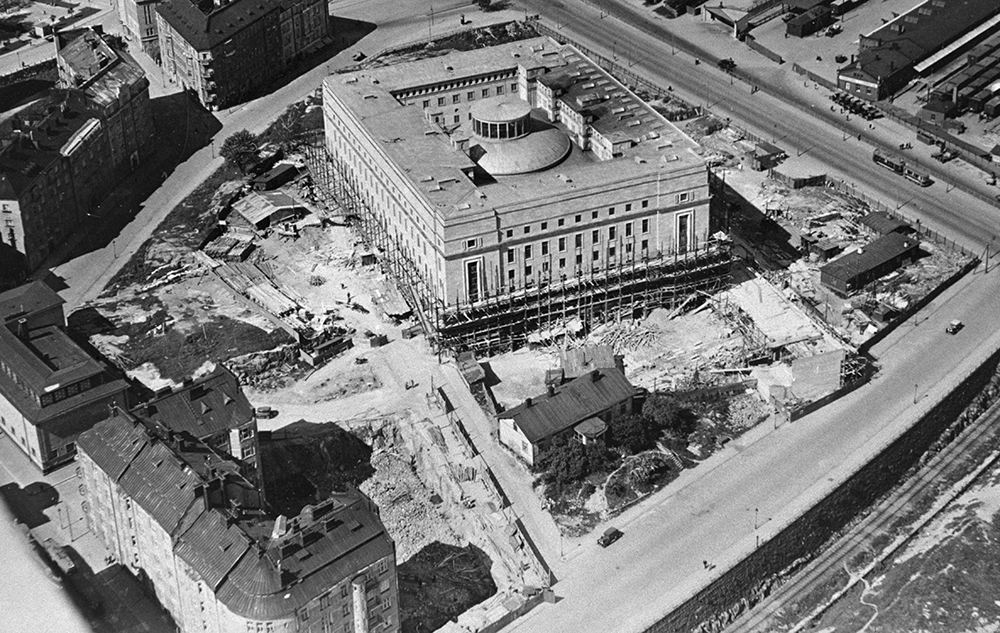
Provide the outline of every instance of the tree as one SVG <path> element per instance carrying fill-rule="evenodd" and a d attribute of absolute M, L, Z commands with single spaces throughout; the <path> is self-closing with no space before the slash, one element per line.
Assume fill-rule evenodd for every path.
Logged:
<path fill-rule="evenodd" d="M 651 395 L 643 405 L 643 416 L 647 417 L 658 430 L 668 432 L 681 439 L 685 439 L 697 428 L 697 417 L 691 409 L 681 404 L 674 396 L 666 395 Z"/>
<path fill-rule="evenodd" d="M 654 447 L 659 434 L 657 426 L 649 419 L 641 415 L 633 414 L 618 419 L 611 423 L 611 438 L 615 445 L 622 447 L 631 455 Z"/>
<path fill-rule="evenodd" d="M 255 135 L 244 129 L 234 133 L 225 139 L 219 152 L 225 159 L 227 163 L 239 169 L 241 173 L 245 173 L 248 169 L 254 165 L 258 157 L 258 150 Z"/>

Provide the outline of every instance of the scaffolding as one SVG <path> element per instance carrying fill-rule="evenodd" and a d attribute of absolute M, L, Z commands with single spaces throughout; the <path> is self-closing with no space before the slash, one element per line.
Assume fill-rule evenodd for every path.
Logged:
<path fill-rule="evenodd" d="M 641 318 L 656 308 L 695 309 L 701 298 L 722 289 L 728 285 L 732 258 L 728 239 L 712 239 L 683 254 L 675 253 L 630 259 L 600 270 L 579 271 L 576 275 L 558 279 L 541 280 L 525 288 L 508 290 L 476 301 L 447 303 L 437 298 L 428 283 L 419 273 L 420 268 L 394 240 L 385 222 L 355 186 L 351 170 L 330 157 L 320 141 L 307 146 L 306 155 L 315 182 L 336 199 L 368 248 L 378 252 L 380 267 L 394 282 L 439 351 L 455 354 L 467 350 L 485 356 L 513 350 L 526 345 L 529 333 L 549 329 L 557 329 L 578 318 L 585 331 L 602 322 Z"/>

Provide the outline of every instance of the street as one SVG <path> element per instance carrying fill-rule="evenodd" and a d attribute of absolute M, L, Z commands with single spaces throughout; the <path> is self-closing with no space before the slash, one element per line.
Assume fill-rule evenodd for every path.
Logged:
<path fill-rule="evenodd" d="M 470 8 L 466 3 L 454 0 L 435 7 L 435 25 L 430 24 L 430 5 L 424 0 L 414 0 L 398 3 L 381 0 L 359 4 L 349 1 L 331 3 L 331 11 L 338 17 L 376 23 L 378 28 L 353 46 L 339 52 L 329 60 L 304 73 L 272 93 L 234 108 L 213 113 L 223 125 L 213 138 L 214 143 L 199 150 L 172 172 L 157 191 L 144 201 L 132 221 L 107 246 L 56 266 L 52 271 L 69 287 L 60 292 L 67 304 L 67 313 L 96 297 L 110 280 L 152 234 L 169 212 L 197 187 L 203 179 L 224 162 L 215 151 L 229 135 L 244 128 L 258 134 L 291 104 L 304 98 L 319 87 L 322 80 L 328 73 L 352 64 L 352 55 L 359 50 L 373 55 L 377 51 L 426 38 L 429 32 L 434 36 L 460 29 L 458 14 Z M 174 85 L 165 85 L 156 65 L 140 53 L 135 55 L 147 71 L 152 96 L 176 92 Z M 509 10 L 487 13 L 469 13 L 470 28 L 514 19 L 518 14 Z"/>
<path fill-rule="evenodd" d="M 791 156 L 809 159 L 817 172 L 838 175 L 873 197 L 900 208 L 901 212 L 979 251 L 996 231 L 1000 210 L 941 182 L 926 188 L 892 176 L 872 163 L 872 146 L 858 139 L 858 133 L 894 147 L 900 138 L 913 136 L 900 125 L 879 119 L 875 131 L 853 118 L 850 123 L 829 110 L 830 102 L 818 91 L 803 86 L 800 77 L 792 87 L 773 71 L 767 71 L 777 80 L 770 88 L 785 95 L 783 101 L 762 90 L 752 93 L 746 84 L 732 79 L 708 63 L 695 65 L 693 56 L 682 51 L 682 42 L 681 21 L 652 20 L 640 9 L 609 1 L 602 3 L 629 20 L 629 25 L 586 2 L 565 3 L 521 0 L 528 13 L 541 13 L 544 24 L 609 58 L 615 58 L 629 70 L 665 88 L 671 86 L 675 94 L 694 104 L 707 106 L 716 116 L 731 118 L 734 123 L 763 138 L 775 141 Z M 750 51 L 733 39 L 727 44 L 741 65 Z M 991 196 L 997 192 L 980 181 L 969 182 Z M 657 38 L 643 30 L 632 27 L 633 23 L 660 34 Z M 666 30 L 667 25 L 679 33 Z"/>
<path fill-rule="evenodd" d="M 582 545 L 557 566 L 559 603 L 542 605 L 510 627 L 511 631 L 549 633 L 588 631 L 640 632 L 679 605 L 754 549 L 758 538 L 765 541 L 834 488 L 934 404 L 1000 345 L 993 319 L 983 317 L 1000 311 L 1000 274 L 976 272 L 929 305 L 918 326 L 904 325 L 873 350 L 883 369 L 872 382 L 815 413 L 775 430 L 758 427 L 696 468 L 686 472 L 666 490 L 605 525 L 597 526 L 590 543 Z M 597 546 L 595 537 L 612 524 L 626 535 L 606 550 Z M 967 322 L 963 337 L 945 335 L 944 330 L 950 318 Z"/>

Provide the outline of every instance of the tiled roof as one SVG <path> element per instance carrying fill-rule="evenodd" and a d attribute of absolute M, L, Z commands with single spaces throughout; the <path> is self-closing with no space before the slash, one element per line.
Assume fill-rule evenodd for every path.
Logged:
<path fill-rule="evenodd" d="M 169 394 L 154 399 L 135 409 L 134 414 L 161 424 L 172 431 L 189 433 L 195 437 L 202 439 L 224 430 L 239 428 L 253 419 L 253 408 L 243 393 L 235 376 L 222 365 L 218 365 L 214 371 L 202 378 Z"/>
<path fill-rule="evenodd" d="M 512 419 L 529 441 L 534 443 L 559 433 L 605 410 L 634 396 L 635 389 L 619 369 L 599 369 L 583 375 L 562 386 L 555 387 L 552 394 L 543 394 L 499 414 L 499 418 Z"/>
<path fill-rule="evenodd" d="M 287 533 L 271 539 L 275 519 L 260 509 L 247 508 L 241 516 L 206 506 L 206 496 L 194 493 L 201 485 L 212 485 L 213 474 L 231 461 L 206 453 L 208 447 L 198 444 L 204 452 L 195 454 L 179 445 L 157 440 L 142 421 L 127 414 L 117 414 L 82 435 L 78 443 L 81 453 L 93 460 L 100 469 L 117 479 L 123 491 L 173 537 L 175 553 L 216 592 L 216 596 L 232 613 L 258 621 L 293 616 L 299 608 L 356 572 L 392 555 L 395 549 L 371 503 L 358 492 L 340 493 L 286 521 Z M 196 461 L 200 457 L 209 457 L 212 463 L 200 468 Z"/>

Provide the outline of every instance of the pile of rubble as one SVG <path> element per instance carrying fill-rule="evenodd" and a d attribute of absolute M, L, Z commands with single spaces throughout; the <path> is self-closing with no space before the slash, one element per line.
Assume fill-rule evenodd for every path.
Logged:
<path fill-rule="evenodd" d="M 459 546 L 461 542 L 450 526 L 449 520 L 442 508 L 440 498 L 424 484 L 415 472 L 409 458 L 391 448 L 372 454 L 371 464 L 376 473 L 360 485 L 360 489 L 378 505 L 383 523 L 396 544 L 397 560 L 406 561 L 429 544 L 437 542 Z"/>

